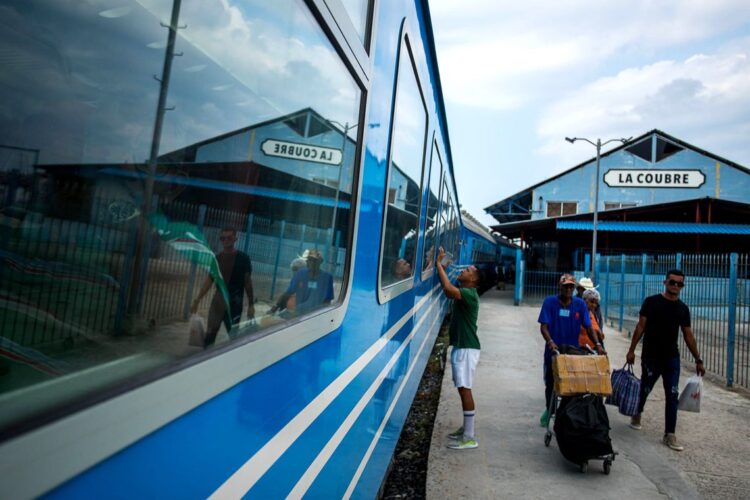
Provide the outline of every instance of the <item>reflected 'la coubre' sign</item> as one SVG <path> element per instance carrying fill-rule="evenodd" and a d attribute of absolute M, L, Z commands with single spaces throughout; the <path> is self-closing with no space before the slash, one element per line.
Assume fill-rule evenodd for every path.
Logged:
<path fill-rule="evenodd" d="M 651 170 L 629 169 L 611 169 L 606 172 L 604 176 L 604 182 L 610 187 L 656 188 L 698 188 L 705 183 L 705 175 L 699 170 L 687 170 L 683 169 L 675 170 Z"/>
<path fill-rule="evenodd" d="M 342 154 L 341 150 L 337 149 L 292 142 L 282 141 L 271 139 L 266 139 L 261 145 L 261 149 L 265 155 L 297 160 L 314 162 L 333 165 L 337 165 L 341 164 L 342 158 Z"/>

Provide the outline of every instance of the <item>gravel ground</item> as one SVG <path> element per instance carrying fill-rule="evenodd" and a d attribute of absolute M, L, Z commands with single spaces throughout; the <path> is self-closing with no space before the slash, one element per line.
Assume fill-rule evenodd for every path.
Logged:
<path fill-rule="evenodd" d="M 383 488 L 382 499 L 422 499 L 426 497 L 426 487 L 427 467 L 433 426 L 438 407 L 445 364 L 445 358 L 448 345 L 447 322 L 443 325 L 434 345 L 430 358 L 424 372 L 395 450 L 391 470 Z"/>

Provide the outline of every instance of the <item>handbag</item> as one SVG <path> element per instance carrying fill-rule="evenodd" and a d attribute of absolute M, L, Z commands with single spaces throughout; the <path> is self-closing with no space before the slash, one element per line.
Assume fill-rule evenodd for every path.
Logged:
<path fill-rule="evenodd" d="M 636 376 L 633 371 L 632 365 L 628 365 L 620 383 L 620 391 L 618 397 L 618 409 L 621 414 L 628 416 L 636 416 L 638 412 L 640 393 L 640 387 L 641 381 Z"/>
<path fill-rule="evenodd" d="M 618 407 L 619 412 L 628 416 L 637 416 L 640 391 L 640 381 L 635 374 L 633 370 L 633 365 L 626 363 L 622 369 L 613 370 L 611 378 L 612 386 L 612 394 L 604 402 Z"/>
<path fill-rule="evenodd" d="M 703 390 L 702 376 L 696 375 L 689 378 L 685 387 L 679 397 L 678 408 L 680 410 L 694 412 L 700 412 L 700 403 Z"/>

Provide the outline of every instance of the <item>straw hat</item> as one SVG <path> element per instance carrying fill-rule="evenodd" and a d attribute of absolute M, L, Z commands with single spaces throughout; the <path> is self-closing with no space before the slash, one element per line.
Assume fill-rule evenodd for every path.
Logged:
<path fill-rule="evenodd" d="M 596 287 L 593 282 L 590 278 L 586 277 L 584 277 L 579 280 L 578 285 L 578 286 L 582 287 L 587 290 L 590 289 L 594 289 L 598 288 L 598 284 Z"/>

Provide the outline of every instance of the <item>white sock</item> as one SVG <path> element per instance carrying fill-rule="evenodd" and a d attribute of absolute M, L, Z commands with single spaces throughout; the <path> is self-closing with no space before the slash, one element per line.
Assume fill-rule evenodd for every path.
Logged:
<path fill-rule="evenodd" d="M 464 421 L 464 437 L 468 439 L 474 439 L 474 423 L 475 411 L 463 411 Z"/>

